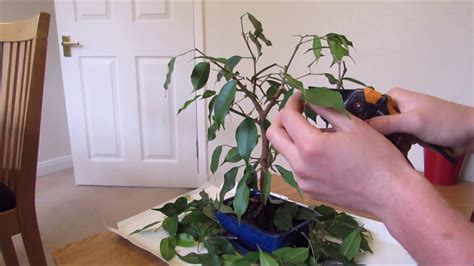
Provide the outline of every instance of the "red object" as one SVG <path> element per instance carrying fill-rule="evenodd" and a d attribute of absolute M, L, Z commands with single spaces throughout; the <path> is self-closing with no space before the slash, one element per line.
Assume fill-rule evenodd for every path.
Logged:
<path fill-rule="evenodd" d="M 448 161 L 441 155 L 434 151 L 428 148 L 424 148 L 424 174 L 427 179 L 433 184 L 440 185 L 453 185 L 457 183 L 457 178 L 461 168 L 464 159 L 464 155 L 461 155 L 456 158 L 457 161 L 456 164 L 452 164 Z"/>

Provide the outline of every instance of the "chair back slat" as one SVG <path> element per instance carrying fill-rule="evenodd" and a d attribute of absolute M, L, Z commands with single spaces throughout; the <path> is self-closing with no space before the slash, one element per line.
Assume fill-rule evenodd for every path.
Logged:
<path fill-rule="evenodd" d="M 17 193 L 17 199 L 21 200 L 20 194 L 34 193 L 41 113 L 41 108 L 44 78 L 47 30 L 42 25 L 49 24 L 49 14 L 42 13 L 37 17 L 17 23 L 0 23 L 0 61 L 1 65 L 0 72 L 1 87 L 0 94 L 0 181 Z"/>

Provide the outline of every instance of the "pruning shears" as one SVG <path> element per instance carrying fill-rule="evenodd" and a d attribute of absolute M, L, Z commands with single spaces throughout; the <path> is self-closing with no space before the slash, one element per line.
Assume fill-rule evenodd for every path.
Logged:
<path fill-rule="evenodd" d="M 346 110 L 352 114 L 364 120 L 379 116 L 391 115 L 400 113 L 396 103 L 389 95 L 380 93 L 372 87 L 367 87 L 360 89 L 352 89 L 333 90 L 340 93 L 342 97 Z M 402 139 L 415 139 L 421 146 L 430 148 L 441 155 L 451 163 L 456 164 L 456 158 L 451 148 L 443 147 L 437 145 L 423 142 L 410 135 L 402 133 L 395 133 L 386 136 L 394 145 L 402 151 Z"/>

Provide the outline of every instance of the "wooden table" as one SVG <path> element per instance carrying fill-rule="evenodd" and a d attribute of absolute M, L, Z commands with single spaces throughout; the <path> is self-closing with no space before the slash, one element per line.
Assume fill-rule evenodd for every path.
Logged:
<path fill-rule="evenodd" d="M 130 243 L 126 240 L 110 232 L 104 232 L 67 245 L 59 248 L 53 251 L 52 255 L 57 265 L 102 265 L 106 264 L 111 265 L 167 265 L 167 264 L 146 251 L 139 248 Z M 436 186 L 437 191 L 446 199 L 451 206 L 459 211 L 468 219 L 471 217 L 474 207 L 474 183 L 468 182 L 462 182 L 453 186 Z M 290 199 L 310 204 L 320 204 L 322 202 L 307 198 L 301 199 L 296 191 L 283 182 L 280 177 L 274 177 L 273 181 L 272 190 L 277 193 L 288 196 Z M 378 219 L 365 213 L 355 212 L 338 208 L 338 209 L 374 219 Z"/>

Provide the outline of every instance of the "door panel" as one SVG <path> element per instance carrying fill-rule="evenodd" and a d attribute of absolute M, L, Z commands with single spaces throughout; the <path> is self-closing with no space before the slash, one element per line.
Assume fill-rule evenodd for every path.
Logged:
<path fill-rule="evenodd" d="M 190 96 L 191 87 L 189 76 L 192 70 L 192 64 L 176 64 L 169 91 L 165 94 L 163 85 L 170 58 L 177 54 L 194 48 L 194 14 L 192 2 L 136 0 L 123 1 L 101 0 L 73 1 L 55 0 L 58 35 L 70 35 L 73 42 L 80 42 L 81 46 L 72 49 L 72 56 L 61 59 L 67 109 L 76 180 L 77 184 L 177 187 L 197 187 L 201 183 L 198 177 L 197 162 L 196 110 L 194 105 L 176 117 L 177 111 Z"/>

